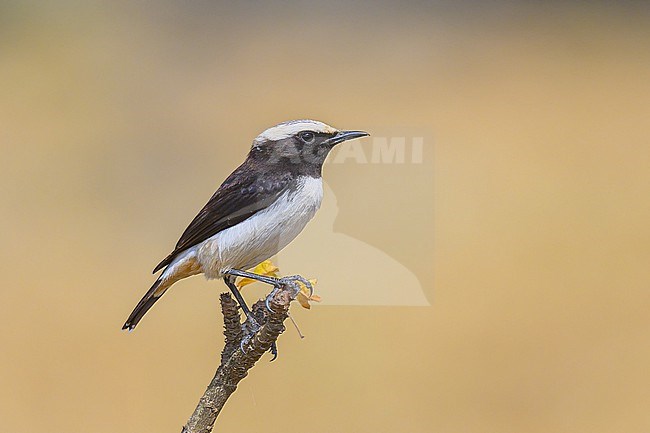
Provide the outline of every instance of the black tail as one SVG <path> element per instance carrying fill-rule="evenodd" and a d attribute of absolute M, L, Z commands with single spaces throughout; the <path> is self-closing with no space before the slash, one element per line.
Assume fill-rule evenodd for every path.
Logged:
<path fill-rule="evenodd" d="M 159 286 L 162 280 L 160 277 L 147 292 L 137 305 L 126 321 L 122 328 L 123 329 L 133 330 L 141 319 L 157 300 L 159 300 L 164 292 L 160 293 L 157 296 L 155 293 Z"/>

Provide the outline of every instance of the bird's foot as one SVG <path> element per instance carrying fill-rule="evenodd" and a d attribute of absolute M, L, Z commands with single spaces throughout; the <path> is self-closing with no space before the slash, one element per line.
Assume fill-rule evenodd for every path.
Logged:
<path fill-rule="evenodd" d="M 257 321 L 251 314 L 247 319 L 242 325 L 243 336 L 240 343 L 240 347 L 243 353 L 246 353 L 245 346 L 249 343 L 251 339 L 255 334 L 261 327 L 261 326 Z"/>
<path fill-rule="evenodd" d="M 313 295 L 313 285 L 306 279 L 299 275 L 288 276 L 280 278 L 270 276 L 262 275 L 236 269 L 229 269 L 224 272 L 229 276 L 248 278 L 272 285 L 277 288 L 287 287 L 288 286 L 294 289 L 294 296 L 298 294 L 300 290 L 300 288 L 297 282 L 304 284 L 310 290 L 310 296 Z"/>
<path fill-rule="evenodd" d="M 301 291 L 300 287 L 297 283 L 299 282 L 308 288 L 310 293 L 310 298 L 313 294 L 314 290 L 312 285 L 310 281 L 299 275 L 295 275 L 291 276 L 288 276 L 278 279 L 278 284 L 285 287 L 290 287 L 294 290 L 293 297 L 297 296 L 300 291 Z"/>
<path fill-rule="evenodd" d="M 265 299 L 265 304 L 267 311 L 272 312 L 274 312 L 273 311 L 270 306 L 270 302 L 275 295 L 279 290 L 279 288 L 276 284 L 273 289 Z"/>
<path fill-rule="evenodd" d="M 261 327 L 259 323 L 251 316 L 242 325 L 244 335 L 240 343 L 240 348 L 245 355 L 246 351 L 246 347 L 251 340 L 257 332 Z M 278 351 L 276 342 L 275 341 L 270 345 L 269 351 L 273 356 L 270 362 L 274 361 L 278 355 Z"/>
<path fill-rule="evenodd" d="M 292 298 L 295 298 L 301 291 L 301 283 L 309 290 L 310 296 L 313 295 L 313 287 L 310 281 L 299 275 L 295 275 L 279 278 L 271 276 L 261 275 L 236 269 L 230 269 L 225 272 L 228 276 L 237 277 L 250 278 L 273 286 L 274 287 L 270 294 L 265 298 L 264 303 L 266 308 L 269 312 L 273 312 L 270 303 L 279 290 L 286 289 L 292 290 Z M 226 278 L 225 280 L 237 298 L 248 319 L 242 326 L 244 336 L 240 344 L 241 351 L 246 353 L 246 347 L 254 335 L 260 328 L 258 321 L 254 318 L 252 313 L 245 305 L 234 283 Z M 269 350 L 273 356 L 272 361 L 276 359 L 278 355 L 277 342 L 273 342 Z M 298 331 L 302 339 L 302 334 Z"/>
<path fill-rule="evenodd" d="M 240 348 L 242 352 L 242 353 L 246 354 L 246 350 L 245 347 L 248 343 L 252 337 L 252 333 L 251 335 L 245 335 L 242 339 L 240 343 Z"/>
<path fill-rule="evenodd" d="M 276 342 L 272 342 L 271 346 L 269 349 L 269 351 L 273 356 L 271 360 L 268 362 L 273 362 L 278 356 L 278 350 Z"/>
<path fill-rule="evenodd" d="M 259 330 L 261 326 L 257 319 L 254 316 L 252 312 L 249 312 L 246 316 L 246 320 L 242 325 L 244 332 L 244 333 L 251 334 L 255 333 Z"/>

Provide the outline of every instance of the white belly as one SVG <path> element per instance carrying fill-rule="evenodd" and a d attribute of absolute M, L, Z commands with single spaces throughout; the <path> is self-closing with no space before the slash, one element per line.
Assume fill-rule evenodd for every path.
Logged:
<path fill-rule="evenodd" d="M 195 256 L 207 278 L 221 278 L 226 269 L 249 269 L 276 254 L 292 241 L 312 218 L 320 206 L 322 199 L 322 178 L 305 177 L 300 180 L 296 189 L 284 193 L 270 206 L 244 221 L 219 233 L 193 248 L 190 254 Z"/>

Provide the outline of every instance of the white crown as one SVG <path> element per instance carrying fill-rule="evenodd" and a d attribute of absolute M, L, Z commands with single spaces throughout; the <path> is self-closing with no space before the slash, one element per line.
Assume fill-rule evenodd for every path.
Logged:
<path fill-rule="evenodd" d="M 252 145 L 255 145 L 265 141 L 275 141 L 290 137 L 301 131 L 311 131 L 319 133 L 335 134 L 338 130 L 322 122 L 313 120 L 292 120 L 290 121 L 282 122 L 266 130 L 257 136 Z"/>

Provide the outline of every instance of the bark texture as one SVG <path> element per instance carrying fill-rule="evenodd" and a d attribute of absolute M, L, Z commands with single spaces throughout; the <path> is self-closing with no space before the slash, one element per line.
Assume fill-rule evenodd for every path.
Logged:
<path fill-rule="evenodd" d="M 221 356 L 221 362 L 214 376 L 200 400 L 196 408 L 181 433 L 207 433 L 211 432 L 217 417 L 230 396 L 236 389 L 238 384 L 259 359 L 268 351 L 279 336 L 285 329 L 284 322 L 288 316 L 288 310 L 293 297 L 292 288 L 276 290 L 269 302 L 270 312 L 263 301 L 259 301 L 253 305 L 252 310 L 254 316 L 261 327 L 256 331 L 248 320 L 243 323 L 236 303 L 229 293 L 222 293 L 220 300 L 224 323 L 225 344 Z"/>

